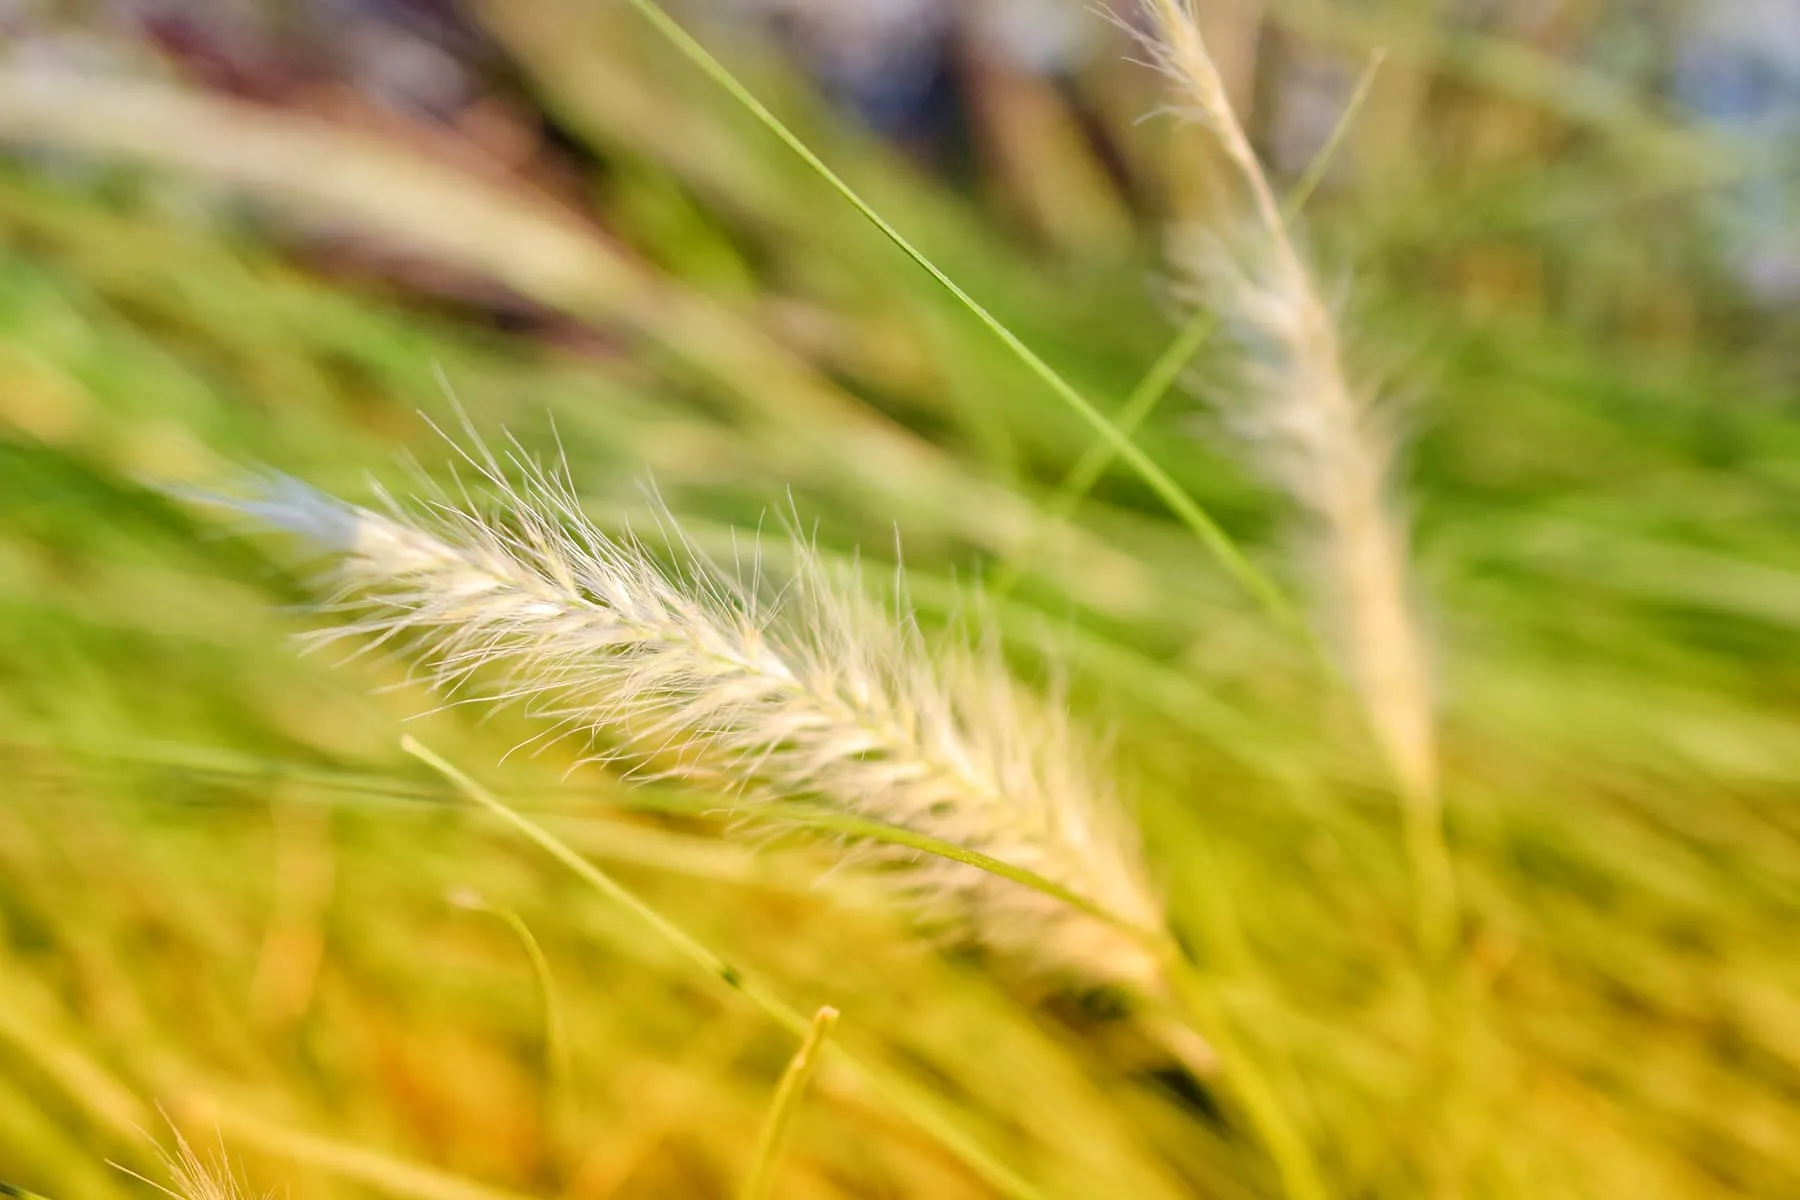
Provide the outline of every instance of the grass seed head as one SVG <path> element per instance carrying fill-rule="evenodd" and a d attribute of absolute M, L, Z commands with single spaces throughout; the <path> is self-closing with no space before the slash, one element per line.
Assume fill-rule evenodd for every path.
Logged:
<path fill-rule="evenodd" d="M 729 793 L 747 805 L 769 799 L 810 804 L 946 842 L 1037 874 L 1111 915 L 1112 922 L 971 864 L 873 841 L 862 843 L 921 916 L 1042 976 L 1154 988 L 1158 963 L 1137 932 L 1161 929 L 1161 909 L 1141 863 L 1131 823 L 1063 710 L 1020 687 L 992 648 L 931 646 L 908 614 L 889 612 L 802 541 L 791 576 L 776 588 L 759 565 L 749 572 L 723 570 L 676 536 L 676 564 L 667 566 L 635 539 L 609 537 L 583 514 L 568 476 L 514 451 L 504 464 L 480 450 L 469 455 L 482 489 L 374 509 L 344 504 L 291 480 L 274 479 L 234 507 L 306 538 L 332 559 L 334 627 L 319 636 L 401 647 L 440 691 L 465 702 L 522 704 L 549 738 L 575 737 L 597 757 L 624 759 L 640 774 L 669 777 Z"/>

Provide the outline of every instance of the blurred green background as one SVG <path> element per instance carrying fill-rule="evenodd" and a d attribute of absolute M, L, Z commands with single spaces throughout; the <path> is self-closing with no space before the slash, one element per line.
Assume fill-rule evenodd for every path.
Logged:
<path fill-rule="evenodd" d="M 1066 668 L 1078 714 L 1112 739 L 1180 933 L 1340 1196 L 1797 1196 L 1800 1186 L 1800 242 L 1800 17 L 1784 0 L 1243 1 L 1200 6 L 1212 48 L 1278 184 L 1305 176 L 1377 49 L 1386 57 L 1305 213 L 1305 238 L 1341 292 L 1355 356 L 1395 399 L 1407 439 L 1402 488 L 1443 699 L 1448 834 L 1466 911 L 1450 962 L 1419 962 L 1394 802 L 1347 698 L 1320 690 L 1301 646 L 1258 613 L 1130 470 L 1108 466 L 1085 497 L 1069 481 L 1095 436 L 960 308 L 622 2 L 9 2 L 0 20 L 0 1180 L 63 1200 L 144 1195 L 170 1121 L 204 1149 L 222 1142 L 254 1185 L 294 1197 L 715 1196 L 735 1190 L 792 1039 L 465 805 L 396 748 L 406 731 L 454 759 L 802 1006 L 837 1005 L 843 1042 L 928 1086 L 965 1130 L 1048 1196 L 1274 1195 L 1267 1156 L 1230 1104 L 1150 1070 L 1098 1016 L 1027 1003 L 970 960 L 923 945 L 815 846 L 732 836 L 701 798 L 637 789 L 552 753 L 504 758 L 525 723 L 435 707 L 397 663 L 301 653 L 305 568 L 167 491 L 269 466 L 355 500 L 447 456 L 425 417 L 563 452 L 595 518 L 612 528 L 646 512 L 649 480 L 702 546 L 795 512 L 828 553 L 904 562 L 925 623 L 950 621 L 977 579 L 1026 677 Z M 1196 303 L 1163 263 L 1169 230 L 1217 218 L 1223 169 L 1204 132 L 1152 114 L 1167 101 L 1119 31 L 1079 3 L 737 3 L 671 7 L 893 223 L 1106 411 L 1123 404 Z M 984 1184 L 853 1081 L 825 1071 L 804 1105 L 780 1196 L 984 1196 Z M 1223 366 L 1206 346 L 1136 437 L 1268 569 L 1303 594 L 1308 570 L 1284 503 L 1246 470 L 1215 414 Z M 569 1055 L 546 1054 L 545 995 L 518 923 L 541 944 Z"/>

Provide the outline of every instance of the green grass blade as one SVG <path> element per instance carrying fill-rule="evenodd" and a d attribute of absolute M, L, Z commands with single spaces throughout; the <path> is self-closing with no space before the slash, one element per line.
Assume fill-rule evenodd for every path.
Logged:
<path fill-rule="evenodd" d="M 49 1198 L 37 1193 L 0 1181 L 0 1197 L 8 1197 L 17 1200 L 49 1200 Z"/>
<path fill-rule="evenodd" d="M 545 1125 L 554 1133 L 566 1131 L 575 1116 L 574 1078 L 566 1020 L 557 993 L 548 958 L 527 922 L 512 908 L 491 903 L 472 889 L 458 889 L 450 901 L 458 907 L 491 915 L 507 927 L 520 944 L 528 960 L 540 995 L 543 1045 Z"/>
<path fill-rule="evenodd" d="M 882 234 L 984 325 L 1021 363 L 1091 427 L 1118 457 L 1133 468 L 1166 506 L 1206 546 L 1223 568 L 1273 615 L 1310 638 L 1310 632 L 1289 599 L 1267 574 L 1250 562 L 1232 539 L 1184 489 L 1105 414 L 881 215 L 753 94 L 736 76 L 654 0 L 628 0 L 652 26 L 715 83 L 737 101 Z"/>
<path fill-rule="evenodd" d="M 1368 97 L 1386 56 L 1386 50 L 1379 47 L 1372 51 L 1334 127 L 1282 204 L 1282 215 L 1291 221 L 1301 213 L 1324 178 Z"/>
<path fill-rule="evenodd" d="M 516 830 L 593 888 L 628 911 L 660 935 L 677 953 L 752 1003 L 777 1024 L 803 1039 L 809 1035 L 814 1023 L 798 1009 L 708 947 L 539 824 L 515 810 L 471 778 L 408 735 L 401 739 L 401 748 L 445 777 L 462 793 Z M 1036 1188 L 985 1150 L 940 1112 L 937 1104 L 927 1093 L 839 1049 L 838 1058 L 895 1107 L 1002 1194 L 1018 1200 L 1043 1200 Z"/>
<path fill-rule="evenodd" d="M 817 1067 L 823 1045 L 839 1015 L 836 1009 L 826 1006 L 819 1009 L 806 1036 L 781 1078 L 769 1113 L 761 1130 L 753 1165 L 739 1192 L 739 1200 L 765 1200 L 773 1194 L 771 1190 L 775 1170 L 800 1102 Z"/>
<path fill-rule="evenodd" d="M 1127 438 L 1132 437 L 1158 406 L 1183 371 L 1210 338 L 1218 323 L 1218 315 L 1210 310 L 1197 310 L 1138 382 L 1117 414 L 1116 427 Z M 1065 477 L 1043 511 L 1043 529 L 1062 523 L 1071 516 L 1119 454 L 1111 442 L 1092 443 Z M 1039 539 L 1025 543 L 997 575 L 992 590 L 1003 596 L 1015 588 Z"/>

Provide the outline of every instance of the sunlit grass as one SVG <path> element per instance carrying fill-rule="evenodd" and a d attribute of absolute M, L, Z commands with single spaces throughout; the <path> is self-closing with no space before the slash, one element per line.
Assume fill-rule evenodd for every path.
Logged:
<path fill-rule="evenodd" d="M 1304 592 L 1274 510 L 1176 382 L 1218 387 L 1221 348 L 1170 321 L 1157 304 L 1155 239 L 1134 261 L 1048 259 L 812 109 L 751 55 L 733 65 L 807 146 L 981 310 L 919 275 L 799 162 L 618 13 L 564 12 L 556 48 L 520 13 L 491 15 L 535 79 L 594 60 L 634 103 L 569 121 L 619 173 L 688 201 L 686 227 L 600 195 L 615 241 L 332 125 L 190 97 L 80 129 L 80 103 L 57 113 L 62 137 L 257 188 L 266 202 L 409 238 L 611 335 L 603 354 L 572 355 L 311 277 L 253 238 L 189 217 L 140 175 L 56 182 L 15 164 L 0 179 L 0 573 L 0 1063 L 0 1180 L 60 1200 L 141 1194 L 108 1159 L 161 1183 L 159 1108 L 198 1146 L 222 1140 L 253 1194 L 445 1197 L 737 1194 L 766 1166 L 776 1195 L 1269 1195 L 1279 1186 L 1250 1104 L 1287 1113 L 1329 1194 L 1782 1195 L 1800 1188 L 1790 1117 L 1800 1075 L 1800 972 L 1787 945 L 1800 908 L 1800 739 L 1794 738 L 1800 441 L 1777 315 L 1749 317 L 1674 254 L 1619 254 L 1642 237 L 1621 223 L 1532 223 L 1667 188 L 1676 158 L 1721 179 L 1735 153 L 1535 55 L 1471 37 L 1446 45 L 1445 73 L 1609 139 L 1625 174 L 1502 159 L 1389 195 L 1357 176 L 1356 127 L 1305 228 L 1321 255 L 1355 247 L 1357 328 L 1417 401 L 1404 490 L 1441 694 L 1446 833 L 1462 894 L 1463 936 L 1441 962 L 1417 954 L 1410 878 L 1384 768 L 1342 690 L 1205 555 L 1167 501 L 1179 491 L 1287 593 Z M 442 710 L 394 663 L 295 653 L 307 583 L 153 485 L 267 464 L 350 496 L 433 436 L 413 412 L 450 413 L 440 375 L 480 427 L 566 451 L 585 509 L 610 530 L 645 520 L 645 475 L 716 558 L 773 510 L 816 515 L 818 553 L 883 579 L 899 528 L 913 603 L 927 627 L 955 626 L 973 577 L 996 569 L 1004 586 L 983 605 L 1024 677 L 1066 662 L 1074 717 L 1111 735 L 1197 994 L 1266 1094 L 1180 1078 L 1159 1046 L 1102 1006 L 1010 995 L 987 960 L 935 949 L 826 849 L 732 822 L 717 793 L 625 786 L 556 752 L 501 758 L 531 731 L 521 719 Z M 406 734 L 480 778 L 483 793 L 779 1000 L 777 1019 L 519 838 L 399 749 Z M 1332 14 L 1329 32 L 1415 70 L 1434 50 L 1399 27 Z M 777 1087 L 822 1006 L 841 1013 L 802 1100 L 778 1102 Z M 740 253 L 737 274 L 671 269 L 680 240 Z M 1664 241 L 1704 242 L 1679 208 Z M 1099 427 L 1066 409 L 1069 393 L 1112 417 Z M 352 186 L 315 171 L 327 162 L 362 164 Z M 468 913 L 448 898 L 473 893 L 507 921 Z M 1279 4 L 1289 21 L 1326 21 L 1317 5 Z M 261 136 L 307 154 L 235 152 Z M 1116 460 L 1125 437 L 1162 476 Z M 1366 120 L 1394 120 L 1376 84 Z M 574 113 L 585 93 L 541 84 Z"/>

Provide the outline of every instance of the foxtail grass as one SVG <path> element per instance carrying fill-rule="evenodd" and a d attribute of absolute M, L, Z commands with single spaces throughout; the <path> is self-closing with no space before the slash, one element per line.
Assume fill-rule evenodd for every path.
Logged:
<path fill-rule="evenodd" d="M 1246 435 L 1265 474 L 1314 517 L 1322 613 L 1402 800 L 1406 841 L 1418 883 L 1420 937 L 1429 951 L 1440 952 L 1454 935 L 1456 901 L 1442 826 L 1442 804 L 1430 663 L 1409 579 L 1407 543 L 1392 501 L 1394 442 L 1370 389 L 1352 376 L 1337 318 L 1240 121 L 1187 0 L 1147 0 L 1154 31 L 1145 38 L 1148 51 L 1180 97 L 1179 110 L 1209 128 L 1238 173 L 1249 199 L 1249 215 L 1183 263 L 1203 285 L 1233 344 L 1238 387 L 1229 412 Z"/>
<path fill-rule="evenodd" d="M 463 455 L 480 483 L 402 503 L 383 493 L 380 509 L 347 504 L 288 478 L 272 477 L 230 507 L 307 540 L 330 561 L 328 613 L 340 619 L 316 638 L 393 650 L 454 703 L 521 706 L 542 732 L 533 741 L 573 738 L 588 758 L 626 765 L 636 776 L 684 782 L 848 840 L 926 927 L 987 952 L 1008 974 L 1051 989 L 1115 988 L 1132 997 L 1144 1031 L 1196 1078 L 1222 1077 L 1276 1162 L 1290 1196 L 1310 1200 L 1323 1196 L 1303 1136 L 1201 980 L 1177 952 L 1128 814 L 1068 713 L 1014 680 L 996 648 L 965 639 L 933 644 L 906 611 L 873 602 L 851 568 L 830 569 L 802 539 L 782 580 L 769 579 L 757 558 L 725 570 L 671 533 L 669 554 L 659 557 L 637 538 L 609 536 L 584 516 L 566 469 L 545 467 L 514 444 L 502 460 L 479 446 Z M 804 1015 L 444 761 L 407 738 L 407 749 L 653 928 L 687 957 L 800 1037 L 811 1027 Z M 1029 1195 L 1029 1186 L 962 1135 L 911 1088 L 864 1065 L 858 1072 L 1003 1191 Z"/>
<path fill-rule="evenodd" d="M 342 503 L 289 479 L 274 479 L 236 506 L 276 527 L 301 535 L 331 558 L 331 609 L 342 621 L 317 636 L 401 648 L 439 691 L 459 702 L 523 705 L 546 741 L 572 736 L 591 757 L 627 763 L 638 776 L 678 780 L 732 797 L 744 809 L 771 802 L 866 820 L 953 845 L 1043 877 L 1087 903 L 1077 907 L 964 862 L 865 839 L 860 847 L 928 925 L 992 952 L 1036 978 L 1160 991 L 1162 911 L 1125 810 L 1066 712 L 1015 683 L 995 648 L 968 639 L 932 646 L 906 611 L 889 611 L 868 598 L 851 572 L 830 570 L 803 542 L 790 579 L 770 581 L 756 562 L 728 571 L 674 538 L 674 564 L 662 563 L 636 538 L 610 538 L 583 514 L 567 474 L 535 464 L 515 448 L 506 465 L 480 449 L 466 456 L 486 489 L 375 510 Z"/>

